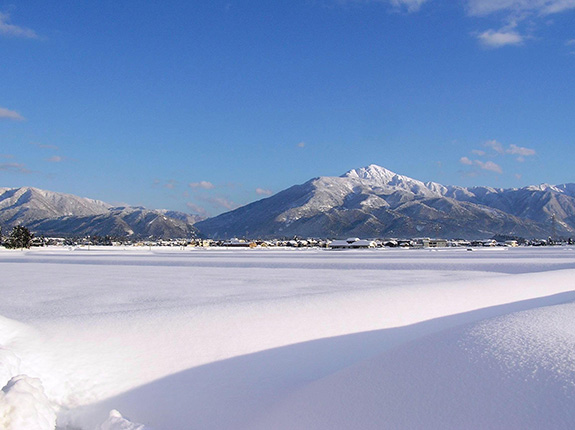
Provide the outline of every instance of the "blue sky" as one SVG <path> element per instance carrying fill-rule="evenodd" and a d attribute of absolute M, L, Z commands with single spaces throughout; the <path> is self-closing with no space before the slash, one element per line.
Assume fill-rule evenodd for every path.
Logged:
<path fill-rule="evenodd" d="M 33 186 L 107 201 L 215 215 L 316 177 L 337 175 L 373 163 L 416 179 L 465 186 L 519 187 L 532 184 L 575 182 L 575 0 L 411 0 L 175 1 L 150 2 L 93 0 L 0 2 L 0 187 Z"/>

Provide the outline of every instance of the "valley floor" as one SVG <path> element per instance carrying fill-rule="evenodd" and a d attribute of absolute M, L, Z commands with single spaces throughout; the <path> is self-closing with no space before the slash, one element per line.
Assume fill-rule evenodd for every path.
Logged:
<path fill-rule="evenodd" d="M 0 388 L 0 428 L 8 430 L 80 429 L 85 430 L 359 429 L 575 429 L 575 247 L 414 250 L 225 249 L 131 248 L 90 248 L 48 248 L 25 251 L 0 251 Z"/>

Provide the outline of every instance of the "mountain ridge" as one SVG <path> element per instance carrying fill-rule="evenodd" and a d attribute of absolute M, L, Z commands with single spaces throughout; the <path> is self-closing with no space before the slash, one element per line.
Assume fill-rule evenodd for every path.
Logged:
<path fill-rule="evenodd" d="M 552 233 L 575 234 L 575 184 L 530 186 L 522 188 L 500 189 L 489 187 L 472 187 L 447 186 L 434 182 L 424 182 L 396 173 L 377 165 L 372 165 L 351 170 L 338 177 L 316 177 L 300 185 L 295 185 L 274 195 L 212 218 L 195 223 L 203 234 L 217 238 L 236 236 L 269 237 L 276 236 L 305 236 L 328 237 L 362 236 L 367 237 L 396 236 L 490 237 L 496 234 L 545 237 Z M 554 213 L 556 222 L 553 227 L 550 222 Z"/>
<path fill-rule="evenodd" d="M 575 236 L 575 184 L 571 183 L 557 185 L 543 184 L 510 189 L 477 186 L 468 188 L 421 181 L 391 171 L 383 167 L 373 164 L 360 168 L 352 169 L 339 176 L 322 176 L 313 178 L 302 184 L 292 186 L 273 195 L 203 221 L 196 216 L 171 210 L 152 210 L 141 207 L 116 206 L 97 200 L 43 190 L 34 187 L 0 188 L 0 225 L 7 227 L 17 224 L 27 225 L 35 234 L 72 236 L 93 235 L 109 235 L 135 237 L 187 237 L 200 234 L 217 239 L 236 237 L 264 238 L 297 236 L 343 238 L 351 236 L 368 237 L 407 237 L 486 238 L 499 234 L 520 236 L 528 238 L 542 238 L 550 235 Z"/>
<path fill-rule="evenodd" d="M 31 187 L 21 187 L 17 188 L 0 188 L 0 224 L 6 231 L 14 225 L 24 225 L 37 235 L 56 236 L 103 236 L 167 238 L 197 236 L 197 230 L 193 225 L 198 219 L 188 214 L 165 210 L 150 210 L 142 207 L 122 206 L 114 206 L 102 201 L 77 196 L 70 194 L 54 192 Z"/>

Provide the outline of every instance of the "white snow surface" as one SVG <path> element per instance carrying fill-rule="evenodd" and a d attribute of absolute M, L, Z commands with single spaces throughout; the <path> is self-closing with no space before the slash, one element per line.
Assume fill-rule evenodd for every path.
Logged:
<path fill-rule="evenodd" d="M 9 381 L 0 392 L 0 428 L 4 430 L 54 430 L 56 423 L 56 413 L 55 409 L 45 394 L 40 380 L 24 375 L 19 375 L 10 379 Z"/>
<path fill-rule="evenodd" d="M 225 250 L 108 248 L 72 249 L 0 250 L 0 294 L 0 429 L 117 430 L 264 429 L 575 429 L 575 249 L 571 247 L 496 249 L 393 250 L 385 249 L 348 251 L 249 249 Z"/>

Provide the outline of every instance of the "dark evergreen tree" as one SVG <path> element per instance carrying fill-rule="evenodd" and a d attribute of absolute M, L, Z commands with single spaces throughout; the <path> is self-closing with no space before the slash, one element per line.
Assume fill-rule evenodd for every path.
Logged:
<path fill-rule="evenodd" d="M 26 248 L 30 248 L 33 236 L 27 228 L 23 226 L 15 226 L 10 234 L 7 238 L 4 244 L 4 247 L 14 249 L 19 248 L 21 249 Z"/>

